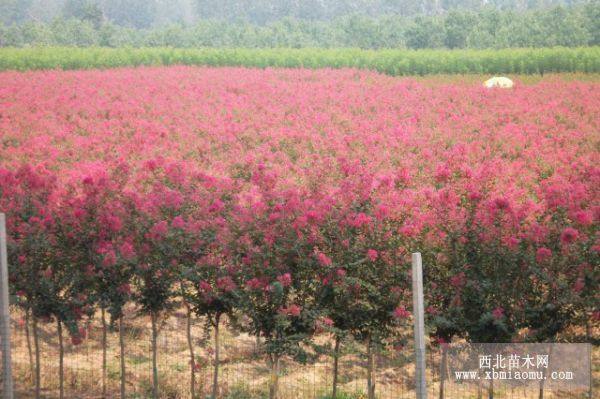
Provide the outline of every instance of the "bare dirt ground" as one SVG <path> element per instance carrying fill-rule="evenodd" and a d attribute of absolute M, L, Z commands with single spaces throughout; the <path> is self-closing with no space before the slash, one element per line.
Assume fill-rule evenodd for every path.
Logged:
<path fill-rule="evenodd" d="M 270 377 L 266 359 L 255 336 L 234 333 L 230 328 L 221 328 L 221 344 L 220 397 L 230 399 L 263 398 L 267 396 Z M 158 341 L 158 360 L 160 391 L 161 398 L 178 399 L 190 399 L 190 356 L 186 338 L 186 316 L 184 311 L 178 311 L 163 322 Z M 65 390 L 67 399 L 101 398 L 102 386 L 102 330 L 98 315 L 88 325 L 88 336 L 81 345 L 73 346 L 66 336 L 65 369 Z M 126 319 L 126 375 L 128 398 L 146 398 L 151 396 L 152 361 L 149 317 L 139 316 L 131 308 Z M 325 399 L 330 392 L 332 377 L 332 359 L 326 355 L 321 355 L 306 364 L 301 364 L 290 359 L 284 359 L 280 380 L 280 399 Z M 378 399 L 391 399 L 414 398 L 414 368 L 410 348 L 380 356 L 377 362 L 376 389 Z M 363 349 L 360 345 L 349 343 L 340 364 L 339 391 L 345 394 L 344 399 L 357 399 L 366 397 L 366 376 Z M 42 391 L 44 398 L 58 398 L 58 347 L 55 323 L 40 325 Z M 18 398 L 32 398 L 32 381 L 25 324 L 21 314 L 14 314 L 13 342 L 13 362 Z M 202 321 L 195 319 L 192 330 L 195 358 L 199 366 L 195 373 L 197 398 L 204 398 L 210 394 L 213 369 L 212 365 L 213 343 L 211 334 L 207 334 Z M 110 398 L 119 398 L 120 364 L 118 335 L 115 331 L 108 331 L 107 386 Z M 429 396 L 439 398 L 439 352 L 430 349 L 427 360 Z M 446 399 L 474 399 L 478 397 L 477 386 L 450 384 L 446 382 Z M 538 390 L 496 387 L 495 398 L 538 399 Z M 595 392 L 600 392 L 600 347 L 593 350 L 593 369 Z M 572 392 L 547 392 L 544 398 L 588 398 L 588 394 Z M 317 344 L 330 343 L 330 337 L 323 335 L 317 338 Z M 29 327 L 30 342 L 34 341 Z"/>

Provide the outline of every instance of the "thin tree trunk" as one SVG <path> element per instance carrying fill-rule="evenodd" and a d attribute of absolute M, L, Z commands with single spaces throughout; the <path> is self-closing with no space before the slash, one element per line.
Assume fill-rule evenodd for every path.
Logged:
<path fill-rule="evenodd" d="M 440 371 L 440 386 L 439 399 L 444 399 L 445 393 L 445 382 L 447 369 L 447 354 L 445 346 L 442 346 L 442 355 Z"/>
<path fill-rule="evenodd" d="M 35 377 L 35 373 L 34 369 L 35 369 L 33 358 L 33 352 L 30 334 L 29 329 L 30 320 L 29 317 L 29 309 L 27 308 L 25 312 L 25 328 L 26 340 L 28 352 L 29 363 L 30 369 L 30 376 L 32 383 Z"/>
<path fill-rule="evenodd" d="M 37 319 L 35 315 L 33 315 L 33 334 L 34 338 L 35 360 L 35 399 L 40 399 L 41 384 L 40 361 L 40 355 L 38 327 L 37 323 Z"/>
<path fill-rule="evenodd" d="M 120 389 L 121 399 L 126 399 L 126 381 L 125 346 L 124 337 L 123 318 L 122 314 L 119 320 L 119 335 L 120 357 Z"/>
<path fill-rule="evenodd" d="M 545 380 L 543 379 L 540 380 L 539 389 L 539 393 L 538 397 L 539 399 L 543 399 L 544 397 L 544 392 Z M 547 347 L 547 352 L 549 360 L 552 355 L 553 349 L 553 347 L 550 343 Z M 547 370 L 547 372 L 551 372 L 553 370 Z"/>
<path fill-rule="evenodd" d="M 255 351 L 255 355 L 259 355 L 261 352 L 261 344 L 262 346 L 261 340 L 260 333 L 257 333 L 255 339 L 256 337 Z"/>
<path fill-rule="evenodd" d="M 279 368 L 280 364 L 279 355 L 273 354 L 271 361 L 271 379 L 269 389 L 269 399 L 277 399 L 278 397 Z"/>
<path fill-rule="evenodd" d="M 435 366 L 435 352 L 432 350 L 431 350 L 427 352 L 429 356 L 430 357 L 429 362 L 432 366 L 431 375 L 432 381 L 435 381 L 436 376 L 436 372 L 437 370 Z"/>
<path fill-rule="evenodd" d="M 490 379 L 490 383 L 488 389 L 488 399 L 493 399 L 494 397 L 494 388 L 493 379 L 494 378 Z"/>
<path fill-rule="evenodd" d="M 157 339 L 158 335 L 157 326 L 157 316 L 156 312 L 151 312 L 152 336 L 152 362 L 153 384 L 152 391 L 153 399 L 158 399 L 158 378 L 157 355 Z"/>
<path fill-rule="evenodd" d="M 588 397 L 590 399 L 594 398 L 593 397 L 594 385 L 592 382 L 589 386 Z M 590 335 L 590 339 L 587 341 L 591 343 L 588 347 L 588 355 L 591 360 L 592 356 L 592 352 L 591 337 L 591 333 Z M 592 362 L 590 362 L 589 365 L 589 375 L 592 376 L 593 374 L 593 369 L 594 367 Z"/>
<path fill-rule="evenodd" d="M 589 317 L 586 317 L 585 324 L 586 338 L 586 342 L 590 343 L 591 345 L 592 341 L 592 337 L 591 326 L 590 324 Z"/>
<path fill-rule="evenodd" d="M 213 380 L 212 395 L 212 399 L 217 399 L 218 391 L 218 383 L 219 361 L 219 332 L 220 314 L 215 316 L 214 331 L 214 365 Z"/>
<path fill-rule="evenodd" d="M 375 399 L 375 392 L 374 369 L 374 360 L 371 336 L 369 335 L 367 342 L 367 381 L 368 395 L 368 399 Z"/>
<path fill-rule="evenodd" d="M 190 355 L 191 376 L 190 383 L 190 390 L 191 398 L 194 399 L 196 398 L 195 389 L 195 366 L 196 368 L 195 359 L 193 345 L 191 328 L 192 326 L 192 314 L 191 309 L 188 303 L 184 301 L 185 305 L 187 314 L 186 333 L 188 347 Z"/>
<path fill-rule="evenodd" d="M 62 324 L 61 320 L 57 318 L 57 329 L 59 345 L 59 398 L 64 399 L 64 346 L 63 341 Z"/>
<path fill-rule="evenodd" d="M 335 339 L 335 343 L 333 357 L 334 362 L 333 367 L 333 380 L 332 395 L 332 399 L 336 399 L 337 397 L 338 374 L 339 355 L 340 341 L 340 337 L 336 335 Z"/>
<path fill-rule="evenodd" d="M 102 336 L 102 398 L 105 399 L 107 394 L 106 379 L 107 381 L 107 326 L 105 313 L 105 309 L 101 307 Z"/>

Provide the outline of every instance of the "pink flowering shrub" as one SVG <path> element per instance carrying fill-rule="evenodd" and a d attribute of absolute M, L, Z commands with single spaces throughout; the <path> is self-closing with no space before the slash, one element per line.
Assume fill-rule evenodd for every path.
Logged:
<path fill-rule="evenodd" d="M 243 328 L 255 335 L 259 335 L 265 339 L 265 349 L 270 358 L 271 367 L 276 367 L 282 355 L 289 354 L 302 361 L 307 355 L 300 344 L 306 341 L 315 329 L 316 304 L 314 300 L 314 288 L 309 282 L 315 279 L 314 265 L 319 264 L 319 254 L 314 249 L 320 235 L 318 221 L 321 217 L 316 193 L 301 187 L 281 187 L 275 172 L 264 165 L 259 164 L 251 167 L 247 191 L 238 195 L 238 204 L 230 216 L 230 240 L 227 247 L 234 269 L 233 274 L 238 276 L 240 301 L 237 308 L 250 319 Z"/>
<path fill-rule="evenodd" d="M 59 219 L 61 228 L 59 236 L 72 259 L 71 268 L 79 278 L 76 291 L 88 293 L 88 306 L 97 306 L 108 311 L 113 323 L 122 316 L 123 306 L 130 300 L 133 265 L 136 259 L 136 255 L 131 238 L 132 226 L 129 219 L 133 205 L 124 196 L 123 190 L 128 181 L 130 170 L 124 163 L 119 163 L 111 170 L 96 167 L 85 171 L 83 175 L 77 173 L 65 184 L 60 192 L 61 202 Z"/>

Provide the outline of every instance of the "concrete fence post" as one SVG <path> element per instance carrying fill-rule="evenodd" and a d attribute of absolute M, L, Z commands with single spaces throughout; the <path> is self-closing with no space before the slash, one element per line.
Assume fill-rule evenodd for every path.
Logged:
<path fill-rule="evenodd" d="M 422 265 L 421 253 L 417 252 L 412 254 L 412 278 L 413 300 L 414 333 L 415 349 L 415 390 L 417 399 L 427 399 L 426 381 L 425 355 L 424 306 L 423 288 Z"/>
<path fill-rule="evenodd" d="M 11 363 L 11 349 L 10 326 L 9 300 L 8 281 L 7 240 L 5 214 L 0 213 L 0 335 L 2 355 L 3 399 L 14 399 Z"/>

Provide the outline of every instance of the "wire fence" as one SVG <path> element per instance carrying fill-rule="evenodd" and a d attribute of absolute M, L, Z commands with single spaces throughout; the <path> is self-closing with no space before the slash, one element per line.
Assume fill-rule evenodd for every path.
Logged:
<path fill-rule="evenodd" d="M 87 336 L 80 345 L 74 345 L 65 337 L 64 371 L 64 390 L 66 398 L 102 398 L 103 386 L 106 385 L 106 398 L 120 398 L 120 357 L 118 332 L 113 330 L 107 331 L 106 378 L 103 380 L 102 324 L 95 319 L 86 323 Z M 229 328 L 222 328 L 220 343 L 221 360 L 219 380 L 219 398 L 234 399 L 267 398 L 269 393 L 270 369 L 255 337 L 237 333 Z M 158 341 L 159 397 L 164 398 L 190 398 L 191 365 L 186 330 L 187 320 L 185 312 L 176 312 L 161 324 Z M 125 320 L 125 353 L 127 398 L 149 398 L 152 392 L 152 363 L 150 318 L 133 314 Z M 322 354 L 303 364 L 287 358 L 282 361 L 279 384 L 279 399 L 318 399 L 331 397 L 333 361 L 330 355 Z M 375 378 L 377 399 L 415 398 L 414 352 L 408 346 L 401 350 L 394 350 L 377 356 Z M 35 346 L 31 322 L 21 312 L 12 311 L 12 359 L 16 398 L 34 398 Z M 56 323 L 38 323 L 38 334 L 41 374 L 41 398 L 59 398 L 59 349 Z M 364 348 L 355 343 L 347 343 L 339 363 L 338 398 L 366 398 L 367 384 L 366 360 L 362 354 Z M 488 385 L 459 384 L 445 379 L 443 396 L 440 392 L 440 351 L 436 348 L 428 348 L 426 361 L 428 398 L 449 399 L 489 398 Z M 195 320 L 192 326 L 193 346 L 197 365 L 194 371 L 196 398 L 210 397 L 213 373 L 213 341 L 201 321 Z M 538 389 L 495 386 L 493 399 L 515 399 L 540 398 Z M 544 398 L 593 398 L 592 392 L 566 388 L 559 392 L 544 391 Z M 325 345 L 329 338 L 320 335 L 315 341 Z"/>

